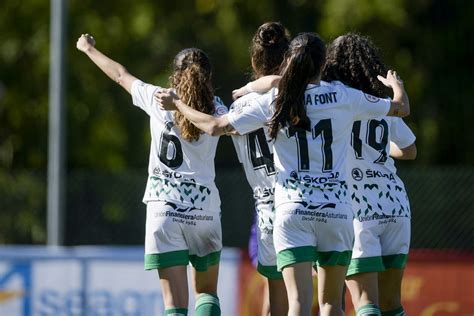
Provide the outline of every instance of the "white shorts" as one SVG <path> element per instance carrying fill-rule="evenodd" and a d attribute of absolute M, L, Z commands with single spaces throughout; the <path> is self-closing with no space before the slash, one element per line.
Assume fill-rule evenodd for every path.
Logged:
<path fill-rule="evenodd" d="M 348 275 L 370 272 L 381 272 L 388 268 L 394 268 L 401 269 L 405 267 L 410 244 L 410 237 L 411 231 L 410 226 L 411 220 L 407 217 L 376 216 L 371 220 L 362 221 L 359 219 L 354 219 L 354 224 L 355 239 L 351 263 L 349 268 Z"/>
<path fill-rule="evenodd" d="M 181 265 L 187 265 L 190 260 L 197 271 L 206 271 L 209 266 L 217 264 L 220 258 L 220 252 L 222 248 L 222 237 L 220 215 L 220 209 L 212 210 L 202 210 L 169 202 L 155 201 L 150 201 L 147 205 L 146 232 L 145 237 L 145 269 L 149 270 L 151 269 L 164 268 Z"/>
<path fill-rule="evenodd" d="M 354 235 L 352 221 L 353 223 L 353 212 L 350 204 L 342 203 L 330 203 L 308 204 L 305 202 L 289 202 L 277 206 L 274 230 L 274 241 L 277 254 L 278 266 L 279 270 L 291 264 L 310 261 L 315 262 L 320 266 L 335 265 L 349 265 L 353 243 Z"/>

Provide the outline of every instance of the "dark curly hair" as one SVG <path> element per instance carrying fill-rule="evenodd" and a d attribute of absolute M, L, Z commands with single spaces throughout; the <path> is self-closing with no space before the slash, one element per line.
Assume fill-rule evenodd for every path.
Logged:
<path fill-rule="evenodd" d="M 282 65 L 283 69 L 282 76 L 278 88 L 278 95 L 275 101 L 275 112 L 269 123 L 269 133 L 272 139 L 276 139 L 279 129 L 286 127 L 292 127 L 310 130 L 310 120 L 307 116 L 306 109 L 304 105 L 304 94 L 308 84 L 313 80 L 319 77 L 325 60 L 326 47 L 323 40 L 317 34 L 311 33 L 301 33 L 292 40 L 289 48 L 285 56 L 285 60 Z"/>
<path fill-rule="evenodd" d="M 197 48 L 188 48 L 181 51 L 175 56 L 173 64 L 174 71 L 170 79 L 170 83 L 171 87 L 175 88 L 181 100 L 192 108 L 207 114 L 213 114 L 215 110 L 214 103 L 214 95 L 211 80 L 212 71 L 210 61 L 205 52 Z M 188 141 L 197 141 L 203 132 L 195 126 L 178 111 L 174 112 L 174 119 L 181 132 L 181 136 Z"/>
<path fill-rule="evenodd" d="M 377 75 L 385 76 L 387 72 L 387 68 L 382 61 L 379 50 L 368 37 L 353 33 L 348 33 L 337 38 L 328 46 L 326 62 L 322 72 L 322 80 L 327 81 L 332 81 L 337 80 L 351 87 L 372 95 L 379 97 L 387 97 L 389 94 L 387 88 L 377 79 Z"/>
<path fill-rule="evenodd" d="M 285 53 L 288 49 L 290 41 L 290 33 L 280 22 L 268 22 L 261 25 L 257 30 L 252 40 L 252 43 L 250 49 L 250 53 L 253 67 L 253 77 L 256 79 L 262 76 L 277 74 L 279 73 L 279 69 L 284 57 Z"/>

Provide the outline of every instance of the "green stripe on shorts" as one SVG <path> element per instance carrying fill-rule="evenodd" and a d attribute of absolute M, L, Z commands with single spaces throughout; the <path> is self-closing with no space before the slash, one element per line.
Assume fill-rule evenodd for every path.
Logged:
<path fill-rule="evenodd" d="M 407 262 L 408 256 L 407 254 L 394 254 L 396 255 L 392 255 L 382 256 L 383 263 L 385 268 L 387 269 L 391 268 L 396 269 L 401 269 L 405 268 Z"/>
<path fill-rule="evenodd" d="M 277 266 L 264 266 L 259 263 L 258 263 L 257 267 L 257 271 L 263 276 L 270 280 L 278 280 L 283 279 L 283 277 L 282 273 L 277 270 Z"/>
<path fill-rule="evenodd" d="M 281 251 L 277 254 L 277 268 L 279 272 L 285 267 L 292 264 L 304 262 L 312 262 L 316 261 L 316 248 L 312 246 L 302 246 L 304 247 L 299 247 L 288 249 Z"/>
<path fill-rule="evenodd" d="M 317 258 L 316 263 L 317 261 L 318 266 L 334 266 L 336 265 L 347 266 L 349 265 L 351 260 L 352 253 L 351 249 L 347 251 L 338 252 L 336 251 L 322 252 L 318 251 L 317 254 Z"/>
<path fill-rule="evenodd" d="M 349 276 L 361 273 L 376 272 L 381 272 L 385 270 L 382 258 L 383 257 L 377 256 L 373 257 L 359 258 L 353 258 L 350 263 L 347 274 Z"/>
<path fill-rule="evenodd" d="M 175 251 L 157 254 L 145 254 L 145 270 L 159 269 L 163 268 L 167 268 L 175 266 L 188 265 L 189 261 L 189 250 L 178 250 L 180 251 Z"/>
<path fill-rule="evenodd" d="M 191 263 L 196 270 L 200 272 L 204 272 L 208 270 L 209 267 L 218 264 L 220 261 L 220 257 L 221 251 L 217 251 L 202 257 L 200 257 L 196 255 L 190 255 L 188 259 L 192 262 Z"/>

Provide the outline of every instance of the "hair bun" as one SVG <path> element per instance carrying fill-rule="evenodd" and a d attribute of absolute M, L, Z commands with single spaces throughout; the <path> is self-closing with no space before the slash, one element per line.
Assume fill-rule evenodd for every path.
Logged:
<path fill-rule="evenodd" d="M 273 22 L 269 22 L 271 23 L 266 23 L 259 28 L 257 42 L 261 45 L 265 47 L 276 45 L 284 39 L 285 33 L 284 27 L 279 23 Z"/>

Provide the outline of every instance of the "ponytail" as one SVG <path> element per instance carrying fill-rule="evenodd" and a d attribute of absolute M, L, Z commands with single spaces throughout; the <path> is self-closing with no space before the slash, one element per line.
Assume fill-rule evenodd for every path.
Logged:
<path fill-rule="evenodd" d="M 279 129 L 286 127 L 295 127 L 310 130 L 310 121 L 307 115 L 304 100 L 304 95 L 308 84 L 319 76 L 325 57 L 325 49 L 323 41 L 317 35 L 309 33 L 304 33 L 299 35 L 291 42 L 289 51 L 286 57 L 285 67 L 279 85 L 278 95 L 275 101 L 275 112 L 269 124 L 269 134 L 272 139 L 276 139 Z"/>
<path fill-rule="evenodd" d="M 181 100 L 192 108 L 207 114 L 214 114 L 215 109 L 214 104 L 214 96 L 211 81 L 211 69 L 209 60 L 204 52 L 195 48 L 182 50 L 175 58 L 174 65 L 174 72 L 171 78 L 171 86 L 175 89 Z M 188 141 L 198 141 L 202 132 L 195 126 L 178 111 L 174 112 L 174 121 L 180 130 L 182 138 Z"/>

